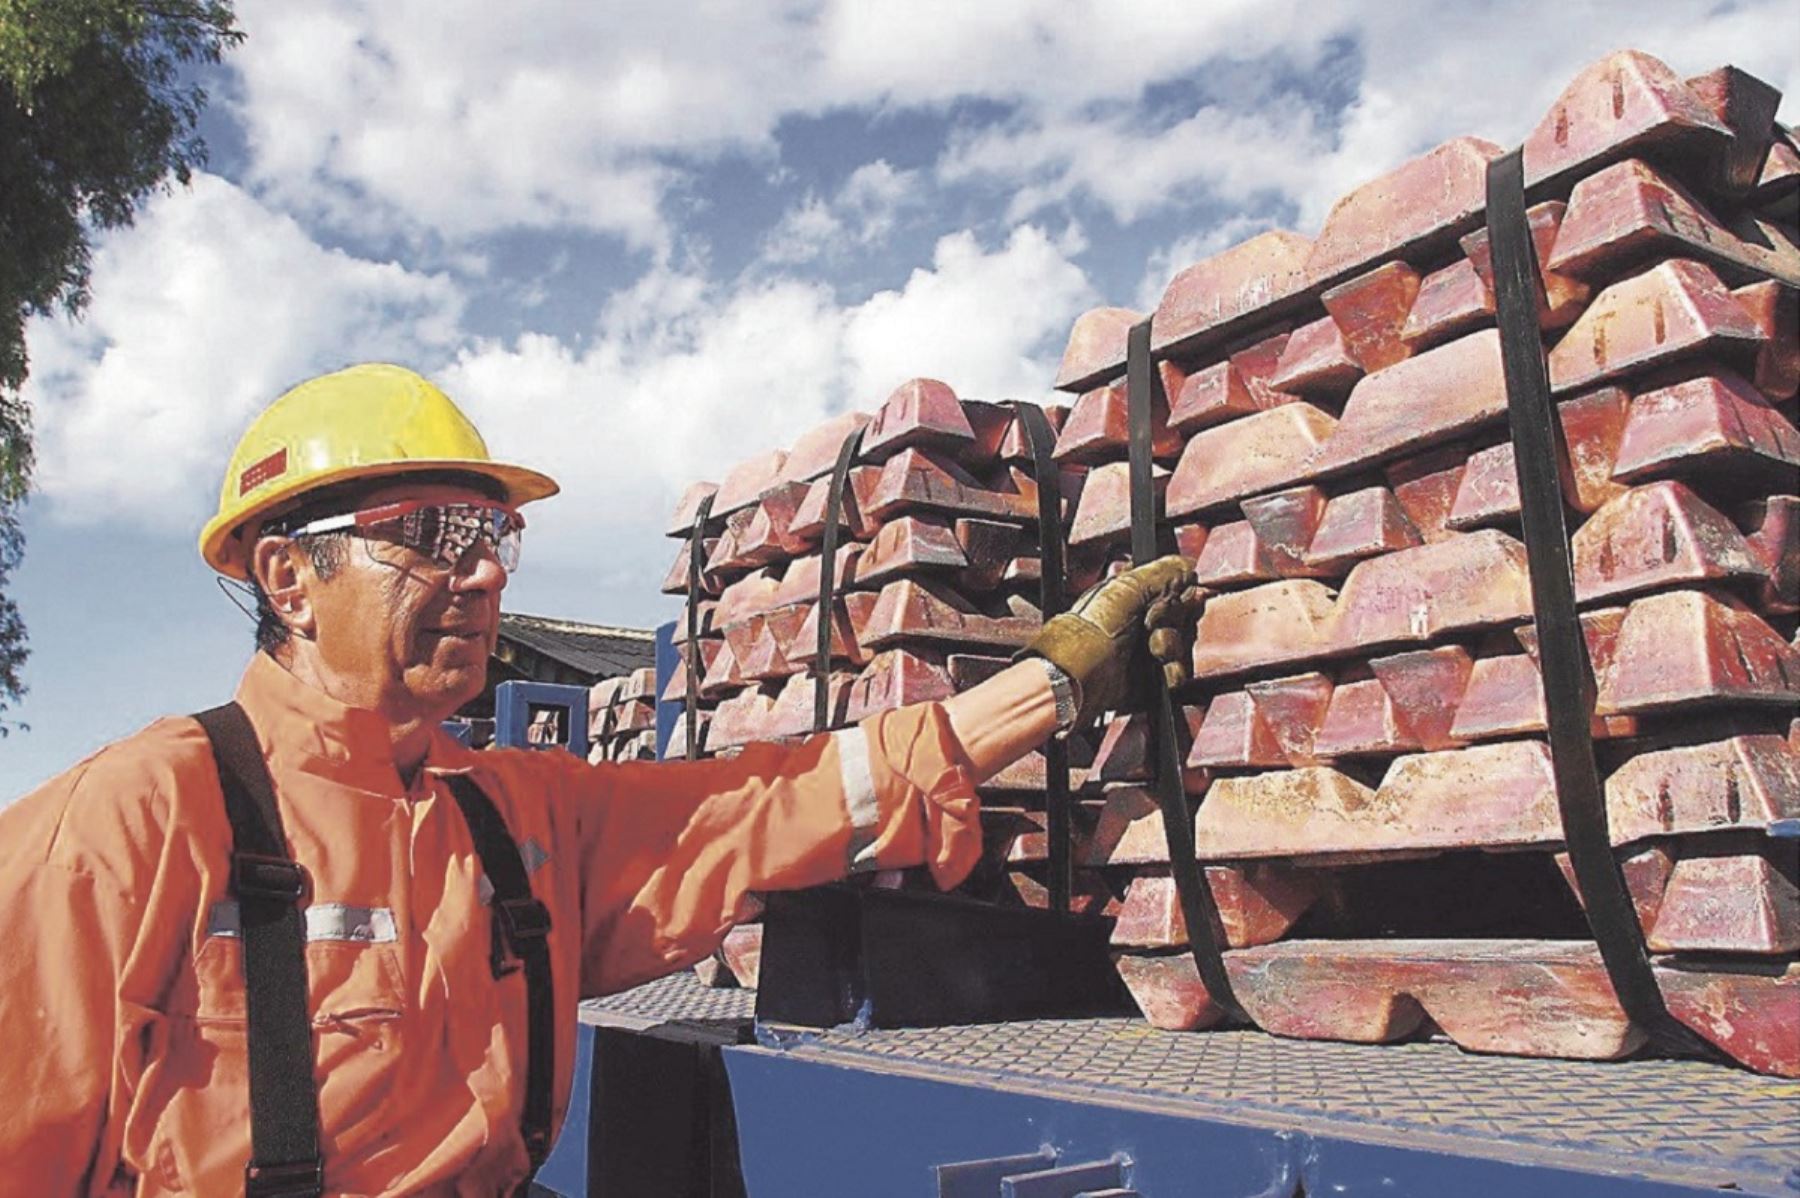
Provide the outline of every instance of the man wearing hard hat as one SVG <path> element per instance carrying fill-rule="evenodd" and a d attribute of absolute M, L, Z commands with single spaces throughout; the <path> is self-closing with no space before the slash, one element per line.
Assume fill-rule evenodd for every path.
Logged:
<path fill-rule="evenodd" d="M 752 746 L 734 760 L 590 765 L 566 754 L 466 750 L 439 725 L 482 688 L 508 574 L 518 564 L 524 505 L 557 492 L 548 476 L 491 459 L 478 432 L 436 386 L 396 365 L 362 365 L 305 382 L 270 405 L 239 442 L 199 550 L 216 571 L 249 584 L 258 602 L 257 648 L 230 704 L 192 717 L 166 718 L 90 757 L 0 813 L 0 1096 L 0 1195 L 496 1195 L 518 1189 L 544 1158 L 570 1088 L 577 1000 L 636 985 L 704 958 L 749 911 L 753 892 L 816 885 L 861 871 L 926 864 L 944 887 L 962 879 L 981 850 L 974 786 L 1063 727 L 1117 704 L 1149 610 L 1175 607 L 1192 576 L 1179 558 L 1121 574 L 1046 626 L 1021 662 L 954 699 L 896 710 L 795 744 Z M 1174 659 L 1180 648 L 1162 631 L 1157 655 Z"/>

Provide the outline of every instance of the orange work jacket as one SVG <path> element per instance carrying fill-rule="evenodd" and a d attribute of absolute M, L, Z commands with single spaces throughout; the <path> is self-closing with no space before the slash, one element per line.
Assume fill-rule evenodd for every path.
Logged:
<path fill-rule="evenodd" d="M 524 972 L 493 978 L 484 882 L 470 835 L 443 776 L 470 773 L 502 812 L 549 910 L 557 1021 L 557 1126 L 572 1079 L 577 1000 L 628 988 L 702 959 L 755 907 L 754 891 L 812 886 L 863 869 L 929 864 L 944 885 L 960 880 L 978 857 L 980 837 L 972 779 L 941 706 L 921 704 L 794 744 L 753 746 L 733 760 L 589 765 L 564 752 L 470 751 L 440 732 L 410 787 L 396 773 L 386 724 L 374 713 L 344 707 L 258 653 L 236 695 L 254 723 L 273 776 L 291 853 L 309 877 L 306 948 L 328 1194 L 496 1195 L 524 1176 L 528 1160 L 520 1133 L 527 1041 Z M 239 1194 L 249 1147 L 244 985 L 228 871 L 232 839 L 208 742 L 195 720 L 171 717 L 99 752 L 0 813 L 0 1196 Z"/>

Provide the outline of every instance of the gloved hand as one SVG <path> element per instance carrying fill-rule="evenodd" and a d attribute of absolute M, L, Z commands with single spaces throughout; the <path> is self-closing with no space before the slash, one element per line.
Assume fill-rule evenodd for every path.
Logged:
<path fill-rule="evenodd" d="M 1160 665 L 1164 684 L 1172 688 L 1187 682 L 1186 631 L 1191 623 L 1191 609 L 1197 598 L 1193 566 L 1183 557 L 1172 555 L 1125 572 L 1088 590 L 1069 611 L 1051 618 L 1023 653 L 1048 659 L 1074 681 L 1078 694 L 1078 723 L 1088 722 L 1104 711 L 1118 708 L 1128 694 L 1133 658 L 1145 634 L 1151 655 Z"/>

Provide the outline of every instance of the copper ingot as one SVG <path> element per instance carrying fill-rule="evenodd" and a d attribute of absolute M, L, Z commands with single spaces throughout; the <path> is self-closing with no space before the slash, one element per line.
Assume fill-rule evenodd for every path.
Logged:
<path fill-rule="evenodd" d="M 1678 185 L 1639 159 L 1629 159 L 1579 181 L 1571 194 L 1568 211 L 1548 260 L 1551 269 L 1593 280 L 1615 275 L 1632 265 L 1656 258 L 1683 257 L 1704 260 L 1735 282 L 1748 281 L 1783 267 L 1779 259 L 1753 250 L 1704 205 Z M 1791 285 L 1800 285 L 1800 279 L 1784 278 L 1784 273 L 1775 275 Z"/>
<path fill-rule="evenodd" d="M 1605 781 L 1609 821 L 1614 843 L 1628 843 L 1648 837 L 1726 831 L 1738 828 L 1762 829 L 1777 821 L 1800 818 L 1800 754 L 1778 734 L 1753 734 L 1637 754 L 1616 768 Z"/>
<path fill-rule="evenodd" d="M 1422 278 L 1416 299 L 1400 330 L 1400 339 L 1415 354 L 1488 325 L 1493 321 L 1496 309 L 1489 285 L 1466 258 Z"/>
<path fill-rule="evenodd" d="M 1192 514 L 1263 491 L 1288 486 L 1306 477 L 1307 464 L 1317 448 L 1326 443 L 1337 423 L 1329 414 L 1310 404 L 1296 401 L 1201 431 L 1189 441 L 1172 476 L 1167 493 L 1167 515 L 1173 518 Z"/>
<path fill-rule="evenodd" d="M 808 482 L 829 474 L 833 469 L 844 442 L 854 431 L 867 427 L 873 418 L 863 412 L 847 412 L 826 420 L 802 435 L 788 451 L 782 472 L 782 480 L 794 482 Z"/>
<path fill-rule="evenodd" d="M 968 561 L 949 522 L 942 517 L 902 516 L 883 525 L 858 559 L 854 579 L 857 586 L 878 586 L 900 575 L 942 573 L 967 566 Z"/>
<path fill-rule="evenodd" d="M 715 518 L 725 517 L 756 502 L 766 490 L 782 481 L 787 455 L 786 450 L 778 449 L 745 460 L 728 472 L 715 495 L 711 516 Z"/>
<path fill-rule="evenodd" d="M 1585 68 L 1562 92 L 1533 132 L 1525 139 L 1523 150 L 1526 187 L 1601 163 L 1648 151 L 1702 158 L 1723 152 L 1732 134 L 1666 64 L 1645 53 L 1629 50 L 1613 54 Z"/>
<path fill-rule="evenodd" d="M 883 523 L 904 514 L 923 512 L 1035 520 L 1037 513 L 1035 492 L 1028 495 L 1016 490 L 996 490 L 982 484 L 954 462 L 918 449 L 907 449 L 888 459 L 866 490 L 858 486 L 859 507 L 866 518 Z"/>
<path fill-rule="evenodd" d="M 1321 574 L 1340 575 L 1361 559 L 1409 548 L 1422 543 L 1418 533 L 1406 516 L 1394 494 L 1385 487 L 1375 486 L 1331 498 L 1326 504 L 1318 527 L 1302 558 L 1304 565 Z"/>
<path fill-rule="evenodd" d="M 1281 391 L 1314 400 L 1336 402 L 1344 397 L 1364 372 L 1335 321 L 1328 316 L 1297 328 L 1288 338 L 1269 382 Z"/>
<path fill-rule="evenodd" d="M 1765 613 L 1790 614 L 1800 611 L 1800 496 L 1779 495 L 1747 502 L 1736 515 L 1739 526 L 1746 530 L 1746 543 L 1768 576 L 1758 592 L 1757 607 Z"/>
<path fill-rule="evenodd" d="M 1145 318 L 1139 312 L 1117 307 L 1103 307 L 1087 310 L 1076 319 L 1059 366 L 1054 387 L 1059 391 L 1082 392 L 1111 381 L 1125 373 L 1129 330 Z"/>
<path fill-rule="evenodd" d="M 1309 239 L 1285 230 L 1270 230 L 1182 270 L 1169 284 L 1152 319 L 1152 350 L 1160 354 L 1177 347 L 1190 348 L 1205 339 L 1221 337 L 1245 322 L 1302 294 L 1308 286 L 1306 263 L 1313 246 Z"/>
<path fill-rule="evenodd" d="M 1440 346 L 1361 380 L 1352 392 L 1332 436 L 1307 465 L 1305 477 L 1318 477 L 1380 462 L 1407 451 L 1441 443 L 1460 434 L 1499 421 L 1508 411 L 1497 330 L 1484 330 Z"/>
<path fill-rule="evenodd" d="M 1305 266 L 1309 283 L 1326 285 L 1383 259 L 1425 252 L 1476 224 L 1486 206 L 1486 175 L 1488 164 L 1504 152 L 1501 147 L 1476 137 L 1455 138 L 1365 184 L 1339 200 L 1327 217 Z"/>
<path fill-rule="evenodd" d="M 1040 628 L 1040 620 L 1019 616 L 990 616 L 983 613 L 957 593 L 939 584 L 916 579 L 898 579 L 884 587 L 863 631 L 862 643 L 872 649 L 886 648 L 904 642 L 989 646 L 1012 649 L 1023 647 Z"/>
<path fill-rule="evenodd" d="M 1791 876 L 1792 842 L 1770 842 L 1762 851 L 1730 855 L 1684 856 L 1675 866 L 1663 896 L 1660 912 L 1647 938 L 1652 952 L 1721 952 L 1773 956 L 1800 952 L 1800 890 Z M 1773 861 L 1777 844 L 1789 856 L 1790 868 L 1785 872 Z"/>
<path fill-rule="evenodd" d="M 1216 526 L 1209 532 L 1195 560 L 1196 579 L 1200 586 L 1215 590 L 1273 580 L 1279 576 L 1274 564 L 1248 521 L 1233 521 Z"/>
<path fill-rule="evenodd" d="M 926 650 L 902 648 L 889 650 L 876 654 L 858 675 L 852 687 L 847 714 L 850 720 L 860 720 L 871 714 L 917 703 L 944 699 L 956 692 L 941 654 Z"/>
<path fill-rule="evenodd" d="M 1299 870 L 1280 862 L 1259 862 L 1241 866 L 1208 866 L 1203 870 L 1230 949 L 1271 943 L 1283 937 L 1319 897 L 1324 884 L 1316 871 Z M 1112 936 L 1112 944 L 1117 947 L 1164 948 L 1187 945 L 1188 933 L 1175 882 L 1166 872 L 1140 873 L 1128 885 Z"/>
<path fill-rule="evenodd" d="M 1577 599 L 1586 602 L 1674 586 L 1765 578 L 1764 569 L 1735 525 L 1679 481 L 1660 481 L 1630 490 L 1597 511 L 1575 532 L 1570 542 Z"/>
<path fill-rule="evenodd" d="M 948 385 L 935 379 L 915 378 L 900 385 L 883 404 L 865 430 L 861 449 L 866 460 L 881 460 L 907 448 L 928 448 L 953 451 L 961 450 L 974 441 L 974 433 L 955 393 Z"/>
<path fill-rule="evenodd" d="M 1655 712 L 1705 702 L 1767 703 L 1790 706 L 1800 699 L 1800 654 L 1755 613 L 1702 592 L 1680 591 L 1637 599 L 1630 605 L 1619 633 L 1616 655 L 1609 668 L 1598 672 L 1598 714 Z"/>
<path fill-rule="evenodd" d="M 1439 447 L 1389 463 L 1382 472 L 1392 490 L 1395 503 L 1423 543 L 1433 543 L 1452 538 L 1455 534 L 1449 523 L 1464 482 L 1471 456 L 1463 444 L 1452 444 Z"/>
<path fill-rule="evenodd" d="M 1565 205 L 1559 201 L 1548 201 L 1531 206 L 1527 212 L 1527 222 L 1537 262 L 1541 298 L 1536 302 L 1540 327 L 1547 330 L 1564 328 L 1576 319 L 1590 298 L 1591 290 L 1588 284 L 1573 276 L 1550 269 L 1548 265 L 1565 213 Z M 1461 245 L 1467 258 L 1492 295 L 1494 286 L 1490 231 L 1484 227 L 1462 238 Z"/>
<path fill-rule="evenodd" d="M 1618 479 L 1635 482 L 1676 472 L 1726 479 L 1790 483 L 1800 469 L 1800 434 L 1788 420 L 1740 376 L 1724 370 L 1641 394 L 1632 402 L 1612 473 Z"/>
<path fill-rule="evenodd" d="M 717 494 L 720 484 L 709 482 L 697 482 L 690 485 L 682 494 L 666 528 L 666 535 L 683 539 L 690 535 L 698 515 L 699 508 L 704 500 Z"/>
<path fill-rule="evenodd" d="M 1246 590 L 1212 596 L 1207 602 L 1195 633 L 1192 668 L 1196 679 L 1212 679 L 1326 655 L 1335 648 L 1333 591 L 1315 580 L 1281 580 Z"/>
<path fill-rule="evenodd" d="M 1528 619 L 1532 609 L 1524 546 L 1504 533 L 1486 530 L 1360 562 L 1349 574 L 1338 601 L 1335 628 L 1336 645 L 1343 651 L 1430 640 L 1446 634 Z"/>
<path fill-rule="evenodd" d="M 1079 396 L 1057 438 L 1052 457 L 1058 462 L 1091 464 L 1125 457 L 1129 444 L 1127 388 L 1122 381 L 1091 390 Z M 1156 364 L 1163 381 L 1162 396 L 1153 392 L 1151 423 L 1153 456 L 1171 461 L 1181 450 L 1181 438 L 1169 425 L 1168 397 L 1179 395 L 1185 375 L 1168 361 Z"/>
<path fill-rule="evenodd" d="M 1420 290 L 1420 275 L 1404 262 L 1390 262 L 1358 277 L 1324 291 L 1320 300 L 1337 326 L 1352 356 L 1364 372 L 1372 373 L 1412 355 L 1413 349 L 1400 335 Z"/>
<path fill-rule="evenodd" d="M 1690 259 L 1675 259 L 1602 290 L 1547 356 L 1552 388 L 1559 393 L 1642 372 L 1700 354 L 1722 355 L 1728 360 L 1750 360 L 1766 337 L 1710 267 Z"/>

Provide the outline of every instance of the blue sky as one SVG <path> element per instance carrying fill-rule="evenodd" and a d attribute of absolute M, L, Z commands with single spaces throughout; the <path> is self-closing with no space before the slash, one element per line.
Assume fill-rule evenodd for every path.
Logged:
<path fill-rule="evenodd" d="M 1577 69 L 1619 47 L 1649 50 L 1686 75 L 1734 61 L 1792 93 L 1800 86 L 1800 2 L 1614 4 L 1035 0 L 496 5 L 460 0 L 285 4 L 240 4 L 247 43 L 208 78 L 210 166 L 190 187 L 153 199 L 133 228 L 100 239 L 86 319 L 36 322 L 28 332 L 41 465 L 16 592 L 32 635 L 22 730 L 0 741 L 0 803 L 160 714 L 198 709 L 229 695 L 249 651 L 249 625 L 217 589 L 192 547 L 233 443 L 256 411 L 296 380 L 361 359 L 399 360 L 434 376 L 470 411 L 496 451 L 555 473 L 566 492 L 533 512 L 524 565 L 506 596 L 509 609 L 645 627 L 673 615 L 656 586 L 675 548 L 659 532 L 679 490 L 846 408 L 872 409 L 905 378 L 934 375 L 968 396 L 1044 398 L 1074 316 L 1100 303 L 1148 309 L 1179 268 L 1271 225 L 1314 233 L 1333 200 L 1358 183 L 1461 133 L 1518 143 Z"/>

